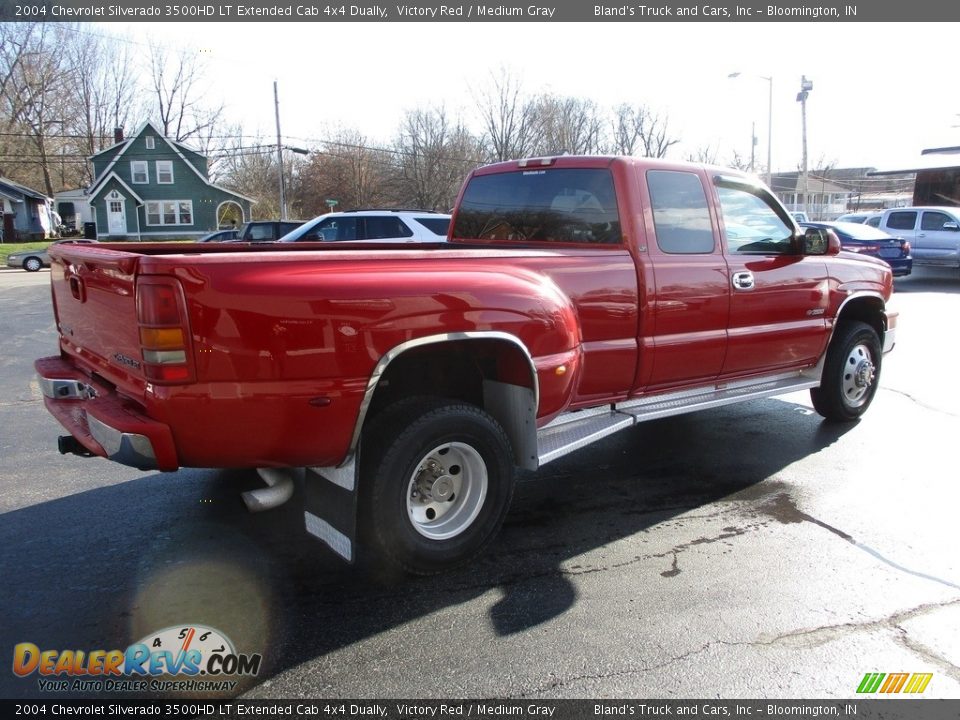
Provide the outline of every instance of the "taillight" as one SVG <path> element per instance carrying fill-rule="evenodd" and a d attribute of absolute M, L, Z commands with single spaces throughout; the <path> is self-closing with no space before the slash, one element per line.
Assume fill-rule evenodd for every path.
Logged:
<path fill-rule="evenodd" d="M 175 279 L 145 277 L 138 280 L 136 294 L 137 313 L 139 328 L 139 336 L 145 377 L 149 380 L 161 383 L 175 383 L 188 382 L 193 378 L 189 358 L 189 333 L 186 318 L 186 308 L 181 286 Z"/>
<path fill-rule="evenodd" d="M 901 250 L 904 255 L 909 255 L 912 249 L 909 241 L 903 240 L 901 242 Z"/>

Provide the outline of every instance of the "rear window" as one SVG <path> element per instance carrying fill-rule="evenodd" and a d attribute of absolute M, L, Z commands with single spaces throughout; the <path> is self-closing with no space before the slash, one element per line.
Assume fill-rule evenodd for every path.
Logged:
<path fill-rule="evenodd" d="M 456 238 L 517 241 L 592 243 L 620 243 L 621 230 L 612 176 L 607 169 L 538 169 L 518 172 L 477 176 L 471 179 L 463 195 L 452 235 Z"/>
<path fill-rule="evenodd" d="M 449 218 L 426 217 L 416 217 L 415 220 L 419 223 L 427 228 L 434 233 L 445 237 L 448 232 L 450 220 Z"/>

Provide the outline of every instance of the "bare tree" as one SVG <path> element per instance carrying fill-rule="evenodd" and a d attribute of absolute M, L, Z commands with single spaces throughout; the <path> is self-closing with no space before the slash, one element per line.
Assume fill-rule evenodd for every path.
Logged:
<path fill-rule="evenodd" d="M 13 141 L 5 152 L 17 150 L 20 164 L 24 164 L 17 176 L 43 188 L 49 196 L 54 192 L 53 164 L 67 149 L 63 142 L 64 128 L 69 123 L 68 84 L 73 72 L 65 57 L 58 50 L 62 40 L 63 28 L 50 24 L 40 24 L 11 30 L 4 45 L 4 67 L 0 71 L 0 82 L 3 86 L 3 114 L 7 119 L 7 128 Z"/>
<path fill-rule="evenodd" d="M 409 111 L 405 116 L 394 148 L 397 164 L 394 183 L 398 197 L 405 203 L 409 203 L 423 209 L 446 210 L 452 206 L 464 178 L 471 169 L 481 162 L 482 145 L 465 127 L 460 121 L 452 121 L 442 108 Z"/>
<path fill-rule="evenodd" d="M 199 144 L 202 152 L 211 151 L 210 143 L 224 110 L 224 105 L 205 105 L 203 99 L 206 95 L 202 82 L 204 69 L 198 50 L 182 50 L 175 54 L 160 46 L 151 46 L 149 59 L 150 81 L 150 90 L 153 100 L 152 109 L 165 136 L 177 142 L 192 138 L 195 144 Z"/>
<path fill-rule="evenodd" d="M 291 192 L 305 216 L 318 215 L 328 210 L 326 199 L 337 200 L 337 210 L 345 210 L 396 203 L 389 190 L 389 177 L 396 164 L 390 151 L 371 146 L 366 137 L 356 130 L 340 129 L 333 132 L 332 136 L 314 149 L 299 171 L 296 185 Z"/>
<path fill-rule="evenodd" d="M 77 105 L 72 115 L 71 129 L 76 138 L 76 149 L 88 155 L 93 155 L 113 142 L 113 129 L 133 126 L 139 122 L 139 93 L 133 71 L 131 52 L 128 45 L 117 39 L 102 35 L 94 36 L 75 34 L 64 43 L 64 51 L 74 71 L 72 100 Z M 92 180 L 85 165 L 84 182 Z"/>
<path fill-rule="evenodd" d="M 593 101 L 570 97 L 563 97 L 547 94 L 537 98 L 532 106 L 536 119 L 538 131 L 534 143 L 533 152 L 538 155 L 577 154 L 589 154 L 601 151 L 603 144 L 603 125 L 598 108 Z"/>
<path fill-rule="evenodd" d="M 532 102 L 523 96 L 521 84 L 507 69 L 502 68 L 497 75 L 491 74 L 490 85 L 479 93 L 475 100 L 484 130 L 483 139 L 488 161 L 500 161 L 522 158 L 530 155 L 537 132 L 538 123 Z"/>
<path fill-rule="evenodd" d="M 280 217 L 279 186 L 279 170 L 276 159 L 276 149 L 274 144 L 256 141 L 244 144 L 240 128 L 234 127 L 229 134 L 232 138 L 220 153 L 210 157 L 211 165 L 216 168 L 216 176 L 219 183 L 227 188 L 254 200 L 251 211 L 254 219 L 265 219 Z"/>
<path fill-rule="evenodd" d="M 614 108 L 612 140 L 613 151 L 619 154 L 658 158 L 665 158 L 669 148 L 678 143 L 679 139 L 671 136 L 668 117 L 660 115 L 645 105 L 631 106 L 624 103 Z"/>
<path fill-rule="evenodd" d="M 718 149 L 709 144 L 703 145 L 686 154 L 685 159 L 690 162 L 711 165 L 716 165 L 718 161 Z"/>

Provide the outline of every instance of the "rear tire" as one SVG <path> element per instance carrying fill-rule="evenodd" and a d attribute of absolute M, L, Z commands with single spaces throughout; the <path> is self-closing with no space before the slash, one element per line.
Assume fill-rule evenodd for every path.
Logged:
<path fill-rule="evenodd" d="M 484 550 L 495 537 L 509 508 L 514 486 L 514 471 L 510 441 L 497 421 L 478 407 L 447 400 L 418 399 L 403 401 L 381 413 L 364 433 L 361 449 L 360 521 L 362 541 L 377 565 L 418 575 L 432 575 L 468 562 Z"/>
<path fill-rule="evenodd" d="M 875 329 L 863 322 L 852 321 L 839 324 L 829 347 L 820 386 L 810 390 L 812 403 L 816 411 L 826 419 L 839 422 L 850 422 L 856 420 L 866 412 L 876 393 L 879 381 L 882 353 L 881 341 Z"/>

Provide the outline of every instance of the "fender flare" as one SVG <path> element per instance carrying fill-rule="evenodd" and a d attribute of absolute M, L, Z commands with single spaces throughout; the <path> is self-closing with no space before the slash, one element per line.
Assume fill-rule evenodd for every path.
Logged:
<path fill-rule="evenodd" d="M 368 379 L 347 453 L 339 467 L 344 467 L 354 461 L 365 421 L 375 393 L 390 364 L 405 352 L 423 346 L 462 341 L 490 340 L 507 343 L 519 350 L 526 361 L 530 371 L 532 402 L 531 412 L 533 416 L 526 425 L 533 428 L 533 440 L 535 444 L 536 422 L 536 413 L 539 406 L 539 382 L 533 357 L 521 339 L 512 334 L 500 331 L 463 331 L 430 335 L 406 341 L 395 346 L 385 353 L 377 363 Z M 517 427 L 505 427 L 508 433 L 515 442 L 520 439 L 520 445 L 525 446 L 529 444 L 529 438 L 523 439 L 516 436 L 518 431 Z M 513 422 L 504 422 L 505 425 L 514 426 Z"/>

